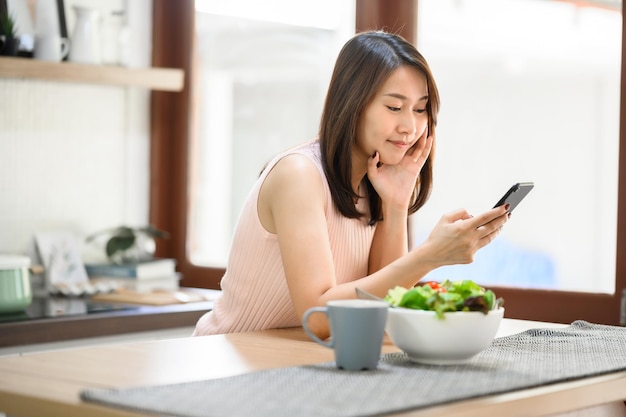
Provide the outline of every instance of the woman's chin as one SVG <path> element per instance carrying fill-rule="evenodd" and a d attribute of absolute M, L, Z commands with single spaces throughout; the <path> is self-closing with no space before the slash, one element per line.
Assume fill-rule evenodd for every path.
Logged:
<path fill-rule="evenodd" d="M 404 156 L 404 154 L 400 155 L 388 155 L 385 157 L 380 159 L 380 162 L 385 165 L 398 165 L 402 160 Z"/>

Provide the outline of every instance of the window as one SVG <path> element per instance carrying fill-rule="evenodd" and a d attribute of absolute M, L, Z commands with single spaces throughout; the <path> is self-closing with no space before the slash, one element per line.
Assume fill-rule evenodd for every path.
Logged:
<path fill-rule="evenodd" d="M 269 2 L 246 0 L 223 2 L 196 0 L 196 103 L 195 138 L 191 150 L 192 160 L 190 217 L 187 235 L 189 256 L 193 264 L 214 267 L 225 267 L 230 247 L 230 242 L 240 208 L 263 167 L 273 156 L 289 147 L 316 137 L 324 99 L 333 66 L 339 49 L 354 32 L 354 2 L 345 0 L 337 1 L 330 0 L 303 3 L 286 0 Z"/>
<path fill-rule="evenodd" d="M 171 239 L 158 242 L 157 256 L 175 256 L 183 276 L 183 285 L 217 288 L 224 268 L 202 268 L 189 263 L 187 232 L 189 197 L 193 178 L 189 178 L 189 116 L 194 107 L 192 93 L 195 89 L 196 70 L 192 65 L 191 48 L 172 48 L 171 45 L 193 45 L 195 0 L 154 0 L 153 65 L 186 69 L 186 88 L 179 94 L 152 92 L 151 202 L 150 217 L 152 224 L 173 234 Z M 505 285 L 493 289 L 506 300 L 506 317 L 569 323 L 578 319 L 607 324 L 626 323 L 626 314 L 620 311 L 622 290 L 626 287 L 626 167 L 626 130 L 620 129 L 618 150 L 620 163 L 617 185 L 617 228 L 606 232 L 616 235 L 617 239 L 605 241 L 614 246 L 615 272 L 614 290 L 609 292 L 561 290 L 548 292 L 544 288 L 514 287 Z M 460 178 L 446 194 L 453 200 L 446 201 L 436 194 L 425 208 L 418 213 L 417 232 L 430 229 L 428 210 L 432 210 L 430 219 L 438 218 L 446 208 L 464 206 L 475 213 L 491 206 L 511 182 L 520 180 L 517 175 L 506 178 L 498 176 L 505 172 L 517 173 L 524 161 L 515 154 L 521 143 L 503 143 L 508 163 L 502 158 L 481 159 L 479 155 L 462 162 L 476 172 L 484 170 L 483 181 L 464 182 Z M 460 140 L 466 137 L 475 138 L 489 130 L 492 125 L 465 127 L 466 119 L 460 118 L 460 122 L 446 122 L 448 108 L 465 102 L 452 97 L 458 85 L 469 89 L 477 87 L 457 81 L 453 91 L 448 91 L 445 77 L 440 77 L 440 68 L 446 61 L 438 61 L 437 51 L 429 51 L 425 30 L 437 14 L 430 15 L 428 4 L 437 6 L 432 0 L 420 0 L 419 19 L 420 32 L 418 46 L 429 59 L 436 73 L 444 100 L 440 116 L 438 166 L 436 170 L 436 193 L 446 191 L 439 181 L 448 172 L 444 156 L 445 146 L 454 146 L 454 152 L 466 152 L 473 143 Z M 416 16 L 417 1 L 357 0 L 355 9 L 357 30 L 384 28 L 403 33 L 409 39 L 415 39 L 415 22 L 409 17 Z M 518 240 L 513 227 L 519 227 L 538 200 L 538 188 L 517 210 L 502 236 Z M 577 200 L 593 198 L 595 191 L 586 184 L 573 192 L 566 205 L 557 206 L 558 201 L 550 198 L 539 200 L 558 208 L 577 209 Z M 563 158 L 577 152 L 578 148 L 545 147 L 545 153 L 550 153 L 555 171 L 560 169 Z M 538 12 L 522 29 L 530 41 L 536 23 L 550 18 Z M 488 4 L 481 0 L 463 1 L 440 0 L 444 8 L 463 7 L 469 4 Z M 468 114 L 475 112 L 493 117 L 493 113 L 486 113 L 473 100 L 461 110 Z M 490 38 L 482 38 L 481 43 L 495 42 L 503 26 L 515 24 L 509 21 L 489 30 L 495 31 Z M 475 76 L 470 79 L 477 83 L 492 83 L 498 80 L 490 71 L 481 78 Z M 481 26 L 480 18 L 495 18 L 490 14 L 477 14 L 475 7 L 471 15 L 473 26 Z M 471 200 L 465 196 L 465 187 L 472 187 L 484 196 Z M 548 7 L 568 2 L 525 0 L 524 3 L 542 4 Z M 444 135 L 453 138 L 454 129 L 471 132 L 472 136 L 463 135 L 456 139 L 443 140 Z M 626 124 L 626 105 L 619 108 L 620 125 Z M 534 225 L 526 226 L 543 237 L 533 239 L 533 243 L 546 239 Z M 626 85 L 611 85 L 623 98 Z M 538 102 L 537 113 L 547 112 L 545 103 Z M 494 146 L 479 143 L 478 150 L 489 151 Z M 622 29 L 611 39 L 625 41 Z M 501 8 L 513 7 L 517 2 L 506 0 Z M 547 206 L 553 216 L 561 216 L 560 211 Z M 470 36 L 467 32 L 455 33 L 456 39 Z M 502 182 L 497 184 L 485 182 L 492 176 Z M 592 251 L 612 250 L 598 244 Z M 611 109 L 593 109 L 608 116 Z M 573 264 L 577 263 L 576 254 L 567 261 Z M 451 23 L 454 15 L 450 9 L 450 14 L 445 16 Z M 600 2 L 584 2 L 585 5 L 600 5 Z M 497 164 L 514 165 L 506 170 Z M 561 75 L 566 78 L 569 70 L 567 66 Z M 468 62 L 460 63 L 455 61 L 455 65 L 469 66 Z M 524 124 L 510 128 L 513 133 Z M 540 186 L 544 180 L 532 178 Z M 457 54 L 468 54 L 463 47 Z M 604 164 L 595 164 L 597 168 L 605 169 Z M 534 44 L 550 43 L 541 39 Z M 605 6 L 616 3 L 602 1 Z M 573 182 L 580 177 L 576 171 Z M 525 242 L 514 240 L 516 246 Z M 472 55 L 480 52 L 472 48 Z M 534 76 L 531 72 L 522 78 Z M 501 7 L 497 1 L 493 8 Z M 621 13 L 618 21 L 623 25 Z M 585 222 L 591 218 L 586 213 Z M 579 227 L 577 222 L 569 227 Z M 585 165 L 585 173 L 591 169 Z"/>
<path fill-rule="evenodd" d="M 414 234 L 418 242 L 446 210 L 465 207 L 474 214 L 490 208 L 513 182 L 535 181 L 535 188 L 516 210 L 500 235 L 492 244 L 478 253 L 474 264 L 441 268 L 431 274 L 432 279 L 466 278 L 487 284 L 591 292 L 614 293 L 615 283 L 620 92 L 621 42 L 622 19 L 621 7 L 592 7 L 593 1 L 583 7 L 569 1 L 503 0 L 458 1 L 448 0 L 419 0 L 418 46 L 429 61 L 441 91 L 442 103 L 439 120 L 435 183 L 432 199 L 414 218 Z"/>

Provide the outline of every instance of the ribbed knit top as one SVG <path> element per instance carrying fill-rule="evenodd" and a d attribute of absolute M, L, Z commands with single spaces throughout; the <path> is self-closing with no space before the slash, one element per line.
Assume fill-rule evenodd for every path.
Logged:
<path fill-rule="evenodd" d="M 319 141 L 315 140 L 299 146 L 279 155 L 268 164 L 252 189 L 242 209 L 234 235 L 226 272 L 221 281 L 222 296 L 214 303 L 213 310 L 200 317 L 193 335 L 217 334 L 299 326 L 301 323 L 296 313 L 291 300 L 282 263 L 277 236 L 265 230 L 258 217 L 257 206 L 259 191 L 267 175 L 279 160 L 287 155 L 297 153 L 307 156 L 315 163 L 325 187 L 325 212 L 337 283 L 349 282 L 367 275 L 369 254 L 375 229 L 367 224 L 368 215 L 360 219 L 350 219 L 343 216 L 337 211 L 332 201 L 328 184 L 321 165 Z M 365 208 L 359 203 L 359 209 L 365 213 Z M 366 198 L 359 201 L 365 203 Z"/>

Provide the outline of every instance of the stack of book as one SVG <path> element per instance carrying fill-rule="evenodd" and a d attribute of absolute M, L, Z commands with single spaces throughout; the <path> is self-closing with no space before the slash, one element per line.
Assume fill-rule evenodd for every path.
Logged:
<path fill-rule="evenodd" d="M 159 290 L 177 290 L 179 287 L 179 275 L 176 271 L 176 260 L 168 258 L 158 258 L 151 260 L 134 263 L 118 264 L 109 263 L 93 264 L 85 263 L 85 268 L 90 280 L 93 285 L 100 285 L 104 284 L 116 289 L 124 289 L 143 293 Z"/>

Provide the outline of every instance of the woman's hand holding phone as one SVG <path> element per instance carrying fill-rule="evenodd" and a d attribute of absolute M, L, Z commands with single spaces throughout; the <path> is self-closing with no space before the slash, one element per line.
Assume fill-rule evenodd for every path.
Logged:
<path fill-rule="evenodd" d="M 431 252 L 430 257 L 437 266 L 460 264 L 465 264 L 473 262 L 475 253 L 480 249 L 490 243 L 496 236 L 508 219 L 508 212 L 505 206 L 500 206 L 473 217 L 463 208 L 444 215 L 436 225 L 425 242 L 426 246 Z"/>

